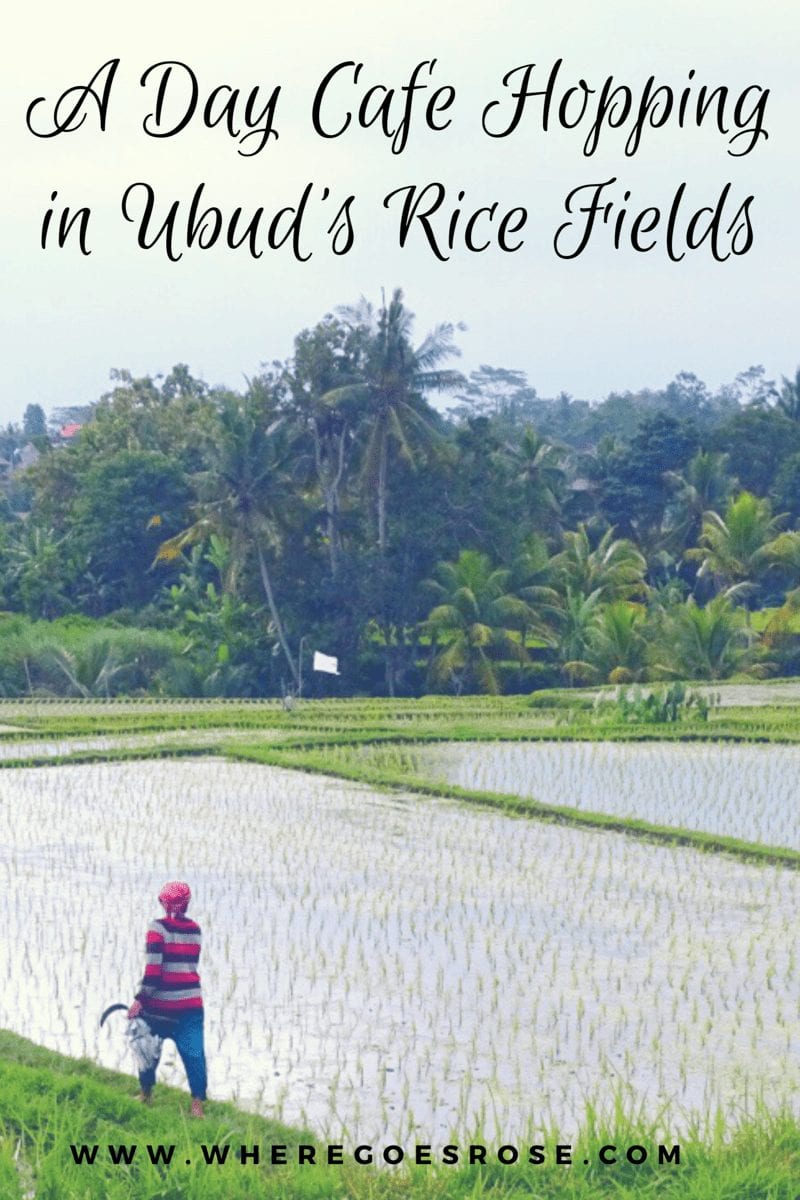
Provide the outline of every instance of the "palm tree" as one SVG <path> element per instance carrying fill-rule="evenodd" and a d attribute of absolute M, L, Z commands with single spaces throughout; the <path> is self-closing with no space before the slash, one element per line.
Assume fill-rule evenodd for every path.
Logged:
<path fill-rule="evenodd" d="M 655 647 L 653 672 L 662 678 L 715 680 L 725 678 L 741 666 L 753 636 L 744 623 L 741 611 L 736 611 L 727 595 L 719 594 L 704 607 L 699 607 L 692 598 L 665 614 L 659 639 Z"/>
<path fill-rule="evenodd" d="M 594 669 L 587 661 L 591 639 L 601 607 L 601 591 L 597 589 L 587 594 L 566 584 L 558 598 L 558 602 L 550 611 L 550 620 L 559 659 L 566 674 L 574 682 L 588 681 L 594 674 Z"/>
<path fill-rule="evenodd" d="M 524 601 L 508 592 L 509 570 L 493 568 L 489 556 L 473 550 L 463 550 L 455 562 L 440 562 L 435 569 L 435 577 L 425 583 L 441 602 L 432 609 L 424 625 L 435 644 L 441 637 L 443 644 L 431 661 L 430 676 L 433 683 L 454 682 L 459 692 L 467 681 L 477 684 L 481 691 L 496 695 L 500 690 L 496 661 L 499 656 L 521 662 L 527 661 L 527 652 L 518 631 L 533 624 L 533 614 Z"/>
<path fill-rule="evenodd" d="M 581 524 L 576 531 L 569 531 L 564 534 L 564 549 L 550 560 L 556 585 L 564 595 L 568 589 L 574 594 L 578 593 L 586 597 L 596 593 L 599 602 L 606 603 L 643 596 L 648 592 L 645 582 L 647 566 L 645 558 L 629 539 L 615 539 L 613 528 L 606 531 L 593 550 L 585 525 Z"/>
<path fill-rule="evenodd" d="M 636 682 L 642 678 L 645 670 L 647 645 L 642 629 L 647 613 L 645 605 L 626 601 L 617 601 L 603 607 L 589 632 L 587 657 L 591 666 L 603 682 L 620 683 Z"/>
<path fill-rule="evenodd" d="M 545 540 L 541 535 L 534 533 L 526 538 L 519 553 L 513 563 L 511 573 L 511 590 L 525 601 L 529 608 L 536 632 L 551 641 L 547 623 L 559 605 L 559 594 L 553 586 L 551 561 Z M 528 631 L 525 627 L 522 631 L 525 645 Z"/>
<path fill-rule="evenodd" d="M 800 612 L 800 588 L 794 588 L 785 595 L 783 604 L 772 613 L 763 631 L 762 642 L 769 663 L 770 658 L 780 674 L 797 674 L 797 643 L 795 631 L 797 619 Z"/>
<path fill-rule="evenodd" d="M 70 645 L 55 645 L 40 664 L 57 694 L 61 694 L 66 686 L 66 694 L 85 698 L 126 694 L 151 686 L 157 671 L 169 665 L 179 657 L 178 638 L 173 634 L 151 629 L 129 629 L 107 630 L 97 629 Z"/>
<path fill-rule="evenodd" d="M 197 506 L 198 518 L 191 526 L 161 544 L 155 561 L 169 562 L 177 559 L 185 548 L 217 533 L 227 542 L 232 560 L 241 568 L 251 550 L 255 553 L 260 577 L 277 637 L 296 686 L 299 682 L 296 658 L 292 655 L 278 607 L 265 551 L 267 547 L 277 547 L 280 542 L 280 521 L 286 510 L 287 476 L 292 450 L 283 419 L 270 412 L 270 403 L 252 388 L 246 395 L 225 394 L 220 398 L 218 414 L 219 427 L 210 469 L 196 478 L 200 500 Z"/>
<path fill-rule="evenodd" d="M 683 473 L 667 472 L 664 477 L 674 489 L 674 497 L 667 507 L 665 515 L 666 533 L 670 543 L 678 553 L 688 546 L 696 545 L 701 534 L 704 514 L 710 511 L 721 511 L 728 502 L 737 481 L 728 472 L 729 455 L 722 453 L 701 451 L 696 453 L 687 465 Z"/>
<path fill-rule="evenodd" d="M 447 358 L 460 353 L 453 341 L 453 324 L 440 324 L 426 336 L 415 350 L 411 343 L 412 313 L 404 306 L 402 289 L 397 288 L 388 305 L 384 301 L 377 313 L 363 298 L 359 305 L 340 309 L 340 315 L 351 328 L 362 330 L 367 338 L 364 363 L 365 381 L 357 389 L 368 405 L 365 420 L 367 435 L 364 457 L 364 475 L 374 485 L 377 517 L 377 543 L 381 555 L 385 554 L 387 543 L 387 507 L 390 454 L 392 445 L 408 463 L 414 463 L 413 440 L 430 443 L 435 435 L 431 422 L 435 414 L 423 396 L 426 391 L 445 391 L 460 385 L 464 382 L 459 372 L 438 369 L 438 364 Z M 330 399 L 339 399 L 344 391 L 353 392 L 350 387 L 333 394 Z"/>
<path fill-rule="evenodd" d="M 780 567 L 788 573 L 796 584 L 800 582 L 800 531 L 783 531 L 773 540 L 767 543 L 764 549 L 765 558 L 773 565 Z"/>
<path fill-rule="evenodd" d="M 551 531 L 558 530 L 566 478 L 563 466 L 565 451 L 549 442 L 537 433 L 533 426 L 528 425 L 518 445 L 508 445 L 506 449 L 514 468 L 517 480 L 522 484 L 529 516 L 538 525 Z"/>
<path fill-rule="evenodd" d="M 312 329 L 303 331 L 295 340 L 294 358 L 287 380 L 292 393 L 295 412 L 310 438 L 313 465 L 324 508 L 324 528 L 332 579 L 339 574 L 342 550 L 341 519 L 341 495 L 355 430 L 359 420 L 364 390 L 359 381 L 365 348 L 363 331 L 348 328 L 343 322 L 329 315 Z"/>
<path fill-rule="evenodd" d="M 699 578 L 711 576 L 728 589 L 729 596 L 746 595 L 754 589 L 756 580 L 771 566 L 773 547 L 783 516 L 773 516 L 769 500 L 760 498 L 744 490 L 727 504 L 724 517 L 713 511 L 707 512 L 704 516 L 700 545 L 686 552 L 686 558 L 700 560 Z"/>

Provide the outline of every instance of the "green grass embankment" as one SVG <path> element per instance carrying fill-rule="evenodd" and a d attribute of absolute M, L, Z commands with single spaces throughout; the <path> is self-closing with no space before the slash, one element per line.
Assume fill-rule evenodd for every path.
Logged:
<path fill-rule="evenodd" d="M 320 1161 L 326 1152 L 312 1134 L 240 1110 L 228 1103 L 209 1102 L 204 1122 L 189 1119 L 187 1094 L 159 1086 L 151 1109 L 136 1104 L 134 1079 L 49 1051 L 7 1032 L 0 1032 L 0 1198 L 7 1200 L 313 1200 L 476 1200 L 480 1197 L 551 1200 L 629 1200 L 654 1196 L 671 1200 L 796 1200 L 800 1162 L 800 1126 L 789 1116 L 758 1113 L 731 1130 L 720 1117 L 679 1139 L 663 1135 L 617 1108 L 604 1120 L 588 1112 L 585 1132 L 575 1141 L 555 1130 L 532 1140 L 545 1146 L 545 1164 L 501 1165 L 490 1150 L 485 1166 L 374 1167 L 357 1165 L 346 1142 L 343 1165 L 296 1165 L 299 1145 L 314 1145 Z M 203 1149 L 215 1145 L 230 1148 L 225 1164 L 206 1165 Z M 138 1147 L 130 1164 L 113 1165 L 108 1147 Z M 151 1162 L 146 1147 L 175 1146 L 170 1164 Z M 98 1146 L 94 1164 L 75 1164 L 71 1148 Z M 260 1164 L 239 1162 L 240 1147 L 260 1146 Z M 524 1161 L 532 1139 L 509 1130 L 508 1143 L 518 1146 Z M 647 1161 L 635 1166 L 626 1160 L 627 1147 L 644 1146 Z M 556 1146 L 571 1144 L 572 1165 L 556 1165 Z M 659 1143 L 672 1152 L 679 1143 L 679 1162 L 658 1162 Z M 286 1165 L 270 1165 L 271 1146 L 285 1146 Z M 599 1151 L 612 1145 L 617 1163 L 602 1165 Z M 387 1142 L 375 1142 L 374 1149 L 378 1158 Z M 463 1157 L 470 1139 L 457 1141 Z"/>

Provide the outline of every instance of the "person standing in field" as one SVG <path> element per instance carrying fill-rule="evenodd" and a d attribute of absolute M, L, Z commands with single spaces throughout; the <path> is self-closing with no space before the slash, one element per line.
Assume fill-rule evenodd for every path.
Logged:
<path fill-rule="evenodd" d="M 151 922 L 146 935 L 146 962 L 144 976 L 128 1015 L 130 1020 L 141 1016 L 159 1038 L 172 1038 L 184 1065 L 192 1098 L 191 1115 L 202 1118 L 207 1082 L 203 1032 L 204 1016 L 200 979 L 197 969 L 201 945 L 201 931 L 198 924 L 185 915 L 192 894 L 186 882 L 174 881 L 163 886 L 158 898 L 166 915 Z M 140 1101 L 150 1103 L 158 1064 L 158 1058 L 153 1065 L 139 1073 Z"/>

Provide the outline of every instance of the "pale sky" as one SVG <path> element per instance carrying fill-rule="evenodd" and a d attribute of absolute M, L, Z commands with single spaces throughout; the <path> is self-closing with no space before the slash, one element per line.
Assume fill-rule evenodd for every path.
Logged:
<path fill-rule="evenodd" d="M 771 376 L 793 373 L 800 360 L 796 323 L 800 238 L 797 227 L 800 10 L 793 0 L 755 6 L 743 0 L 625 0 L 613 3 L 498 0 L 492 5 L 464 0 L 407 0 L 394 8 L 356 0 L 344 6 L 304 0 L 283 7 L 233 0 L 222 6 L 199 0 L 119 6 L 84 0 L 70 6 L 44 0 L 6 18 L 0 112 L 5 168 L 1 197 L 3 389 L 0 422 L 20 418 L 27 402 L 52 407 L 93 401 L 106 389 L 111 367 L 155 375 L 182 361 L 208 382 L 238 387 L 264 363 L 290 355 L 294 335 L 338 305 L 402 285 L 420 337 L 440 320 L 464 321 L 462 370 L 486 363 L 525 370 L 538 392 L 598 399 L 610 391 L 664 386 L 679 370 L 692 370 L 713 387 L 760 362 Z M 313 184 L 302 228 L 309 261 L 295 262 L 287 246 L 252 260 L 242 249 L 187 250 L 179 263 L 168 262 L 160 246 L 142 252 L 120 206 L 124 191 L 139 180 L 152 185 L 159 226 L 175 200 L 185 228 L 192 192 L 204 182 L 206 203 L 249 214 L 262 205 L 268 220 Z M 399 204 L 384 208 L 383 198 L 395 188 L 441 181 L 447 194 L 443 232 L 461 189 L 464 213 L 498 201 L 498 214 L 522 206 L 528 214 L 519 251 L 505 254 L 495 242 L 483 253 L 469 253 L 458 240 L 448 263 L 435 260 L 416 221 L 404 250 L 398 246 Z M 311 102 L 327 70 L 346 60 L 364 63 L 358 84 L 342 71 L 322 98 L 322 118 L 332 131 L 377 82 L 396 89 L 391 122 L 402 116 L 403 92 L 415 65 L 436 59 L 421 75 L 404 152 L 396 155 L 377 124 L 324 140 L 311 127 Z M 532 88 L 543 88 L 556 60 L 564 59 L 554 90 L 554 106 L 582 77 L 595 92 L 577 129 L 542 128 L 542 101 L 532 98 L 514 135 L 492 139 L 480 127 L 486 104 L 501 99 L 495 116 L 511 113 L 505 73 L 533 62 Z M 751 194 L 752 249 L 719 264 L 705 245 L 672 263 L 664 250 L 667 214 L 680 183 L 687 185 L 675 226 L 680 236 L 696 209 L 715 206 L 729 183 L 720 241 L 741 204 Z M 618 132 L 603 126 L 595 154 L 581 154 L 606 79 L 629 86 L 636 108 L 649 75 L 675 92 L 673 116 L 660 130 L 646 127 L 636 156 L 622 155 L 632 118 Z M 48 139 L 31 136 L 24 118 L 30 100 L 45 96 L 35 118 L 45 130 L 57 96 L 115 57 L 120 60 L 110 92 L 106 133 L 101 133 L 95 106 L 79 130 Z M 191 66 L 200 84 L 197 111 L 183 132 L 172 138 L 149 138 L 141 126 L 156 100 L 155 71 L 145 88 L 139 80 L 150 65 L 175 59 Z M 223 127 L 204 128 L 201 107 L 219 83 L 240 89 L 235 122 L 246 132 L 244 102 L 257 85 L 257 114 L 279 85 L 273 125 L 279 136 L 248 158 Z M 571 189 L 613 179 L 611 225 L 598 223 L 583 254 L 570 261 L 557 258 L 552 244 Z M 53 190 L 64 205 L 90 207 L 89 258 L 75 244 L 41 250 L 39 230 Z M 729 155 L 736 99 L 753 85 L 769 89 L 762 123 L 769 136 L 740 158 Z M 653 205 L 663 210 L 649 253 L 612 249 L 613 224 L 628 189 L 630 217 Z M 729 87 L 727 136 L 710 122 L 678 128 L 674 111 L 685 87 L 691 112 L 701 85 Z M 325 231 L 340 202 L 353 193 L 354 249 L 333 257 Z M 424 126 L 424 107 L 435 88 L 455 87 L 448 128 L 434 133 Z M 164 128 L 187 108 L 185 81 L 176 68 L 165 92 Z M 759 93 L 751 91 L 740 106 L 744 118 Z M 141 188 L 132 206 L 141 214 Z"/>

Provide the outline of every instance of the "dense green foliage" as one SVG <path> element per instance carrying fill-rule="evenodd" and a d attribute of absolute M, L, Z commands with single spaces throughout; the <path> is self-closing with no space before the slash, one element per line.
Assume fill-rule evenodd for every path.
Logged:
<path fill-rule="evenodd" d="M 146 691 L 172 693 L 174 680 L 182 678 L 183 668 L 182 658 L 188 645 L 187 638 L 172 630 L 145 629 L 92 620 L 80 616 L 60 618 L 52 621 L 32 621 L 21 616 L 2 614 L 0 618 L 0 695 L 7 696 L 39 692 L 78 697 L 108 697 Z"/>
<path fill-rule="evenodd" d="M 539 397 L 522 373 L 484 365 L 465 379 L 452 369 L 458 330 L 444 323 L 415 344 L 410 312 L 398 290 L 375 309 L 365 302 L 339 310 L 298 335 L 291 360 L 271 365 L 239 392 L 208 386 L 179 365 L 163 380 L 114 371 L 112 391 L 68 416 L 81 427 L 46 437 L 37 405 L 1 438 L 8 465 L 0 514 L 0 605 L 21 618 L 0 631 L 0 686 L 7 694 L 152 692 L 176 695 L 263 696 L 295 693 L 419 695 L 427 690 L 529 692 L 537 687 L 675 678 L 721 679 L 744 669 L 759 677 L 800 672 L 800 647 L 793 624 L 800 582 L 800 413 L 796 377 L 777 386 L 752 367 L 715 393 L 685 372 L 662 390 L 610 395 L 599 402 Z M 93 661 L 54 670 L 41 664 L 42 622 L 71 615 L 98 620 L 97 645 L 115 646 L 108 670 Z M 341 677 L 311 674 L 308 658 L 315 649 L 340 659 Z M 132 669 L 149 638 L 153 646 L 146 668 Z M 19 457 L 27 445 L 40 456 L 31 467 Z M 431 403 L 436 394 L 450 395 L 448 413 Z M 59 645 L 65 656 L 76 652 L 74 638 Z M 54 649 L 66 626 L 53 625 Z"/>

